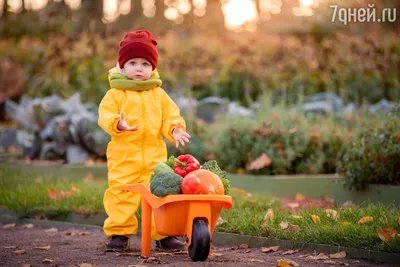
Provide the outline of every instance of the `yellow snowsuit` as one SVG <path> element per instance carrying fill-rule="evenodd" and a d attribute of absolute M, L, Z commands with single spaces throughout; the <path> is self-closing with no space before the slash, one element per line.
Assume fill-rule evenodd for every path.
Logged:
<path fill-rule="evenodd" d="M 123 185 L 141 183 L 149 184 L 151 172 L 156 164 L 167 160 L 167 148 L 162 136 L 173 142 L 172 132 L 177 123 L 181 122 L 182 129 L 186 131 L 185 121 L 180 115 L 179 108 L 161 87 L 161 82 L 157 70 L 153 71 L 149 80 L 143 81 L 130 80 L 121 74 L 114 67 L 109 74 L 110 88 L 100 103 L 98 124 L 112 136 L 107 148 L 108 186 L 104 196 L 104 206 L 108 217 L 104 223 L 104 231 L 107 236 L 120 235 L 129 236 L 137 233 L 138 223 L 135 215 L 141 200 L 141 195 L 137 193 L 119 191 L 119 187 Z M 129 126 L 138 126 L 138 130 L 121 132 L 116 128 L 122 111 Z M 152 239 L 159 240 L 165 237 L 156 233 L 153 219 L 152 230 Z"/>

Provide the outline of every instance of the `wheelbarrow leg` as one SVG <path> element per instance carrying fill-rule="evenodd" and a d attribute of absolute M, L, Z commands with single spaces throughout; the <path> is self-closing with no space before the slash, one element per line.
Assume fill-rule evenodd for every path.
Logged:
<path fill-rule="evenodd" d="M 142 245 L 141 252 L 142 256 L 148 257 L 150 256 L 151 244 L 151 217 L 152 209 L 149 203 L 143 198 L 142 199 Z"/>

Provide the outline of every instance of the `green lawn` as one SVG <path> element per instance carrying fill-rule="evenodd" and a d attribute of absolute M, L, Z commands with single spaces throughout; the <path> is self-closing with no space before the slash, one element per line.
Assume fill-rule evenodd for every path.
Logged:
<path fill-rule="evenodd" d="M 360 206 L 343 209 L 335 209 L 340 212 L 337 221 L 327 217 L 324 209 L 319 209 L 303 211 L 297 214 L 300 218 L 293 218 L 294 213 L 279 211 L 280 202 L 275 199 L 262 195 L 254 195 L 250 198 L 256 202 L 249 202 L 249 198 L 235 193 L 233 196 L 235 205 L 229 210 L 223 210 L 221 216 L 225 222 L 217 227 L 217 231 L 284 239 L 342 246 L 392 252 L 400 252 L 400 237 L 387 242 L 380 241 L 377 233 L 379 228 L 393 228 L 400 232 L 400 227 L 397 221 L 400 214 L 400 209 L 391 204 L 387 206 L 367 204 Z M 17 211 L 20 216 L 33 216 L 41 213 L 50 218 L 55 215 L 66 214 L 73 212 L 84 213 L 105 213 L 102 202 L 104 190 L 108 187 L 105 177 L 99 176 L 93 168 L 88 168 L 87 172 L 80 170 L 76 171 L 72 168 L 68 170 L 52 171 L 47 174 L 41 174 L 37 171 L 32 171 L 13 165 L 0 164 L 0 207 Z M 264 226 L 264 215 L 270 207 L 274 212 L 274 220 L 268 226 Z M 283 221 L 300 226 L 301 231 L 287 229 L 282 231 L 279 224 Z M 49 197 L 49 190 L 56 190 L 50 192 L 50 196 L 56 192 L 64 191 L 64 194 L 73 194 L 63 199 L 53 200 Z M 356 222 L 363 216 L 371 216 L 375 219 L 371 224 L 360 225 Z M 310 218 L 312 214 L 319 215 L 321 222 L 315 225 Z M 93 179 L 85 179 L 89 172 L 93 172 Z M 342 223 L 349 222 L 348 226 Z"/>

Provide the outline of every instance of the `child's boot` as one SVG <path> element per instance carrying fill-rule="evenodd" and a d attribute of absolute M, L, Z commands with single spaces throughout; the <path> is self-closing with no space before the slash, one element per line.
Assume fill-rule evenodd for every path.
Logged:
<path fill-rule="evenodd" d="M 112 236 L 110 241 L 107 243 L 106 247 L 106 251 L 109 252 L 124 252 L 129 250 L 129 238 L 125 236 L 115 235 L 113 236 Z"/>
<path fill-rule="evenodd" d="M 169 237 L 156 241 L 156 248 L 161 250 L 172 251 L 186 250 L 186 247 L 184 243 L 176 238 L 177 237 Z"/>

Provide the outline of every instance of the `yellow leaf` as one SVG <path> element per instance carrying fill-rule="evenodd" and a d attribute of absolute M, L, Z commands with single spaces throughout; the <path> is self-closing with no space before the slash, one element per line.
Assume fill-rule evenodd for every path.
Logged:
<path fill-rule="evenodd" d="M 48 233 L 54 233 L 58 232 L 58 229 L 54 227 L 48 229 L 46 229 L 45 232 Z"/>
<path fill-rule="evenodd" d="M 222 256 L 222 253 L 211 253 L 210 256 L 213 257 L 218 257 Z"/>
<path fill-rule="evenodd" d="M 343 226 L 347 226 L 351 224 L 349 223 L 351 222 L 345 221 L 341 224 L 343 224 Z"/>
<path fill-rule="evenodd" d="M 399 216 L 397 221 L 400 226 L 400 216 Z"/>
<path fill-rule="evenodd" d="M 263 247 L 262 246 L 261 251 L 265 253 L 271 252 L 274 252 L 278 250 L 279 248 L 279 246 L 275 246 L 271 247 Z"/>
<path fill-rule="evenodd" d="M 24 227 L 29 229 L 34 227 L 34 225 L 32 224 L 25 224 Z"/>
<path fill-rule="evenodd" d="M 289 223 L 287 222 L 282 221 L 280 224 L 280 228 L 283 230 L 287 229 L 289 227 Z"/>
<path fill-rule="evenodd" d="M 231 191 L 233 191 L 248 197 L 251 197 L 252 195 L 251 193 L 241 189 L 234 187 L 233 188 L 232 186 Z"/>
<path fill-rule="evenodd" d="M 276 267 L 288 267 L 290 266 L 288 261 L 284 260 L 278 260 Z"/>
<path fill-rule="evenodd" d="M 78 187 L 76 185 L 72 185 L 71 189 L 73 193 L 74 192 L 79 192 L 80 191 Z"/>
<path fill-rule="evenodd" d="M 274 213 L 272 209 L 270 208 L 269 208 L 264 217 L 264 222 L 266 223 L 271 222 L 271 224 L 274 220 Z"/>
<path fill-rule="evenodd" d="M 336 263 L 336 262 L 331 260 L 327 260 L 323 262 L 323 263 L 331 265 L 335 265 Z"/>
<path fill-rule="evenodd" d="M 312 220 L 315 224 L 320 223 L 320 217 L 317 215 L 313 215 L 315 214 L 311 215 Z"/>
<path fill-rule="evenodd" d="M 326 260 L 330 258 L 323 253 L 321 253 L 316 256 L 308 256 L 307 259 L 316 260 Z"/>
<path fill-rule="evenodd" d="M 250 259 L 251 262 L 259 262 L 262 263 L 260 262 L 265 262 L 265 261 L 257 259 Z"/>
<path fill-rule="evenodd" d="M 12 253 L 18 254 L 21 255 L 19 254 L 24 254 L 27 252 L 24 250 L 17 250 Z"/>
<path fill-rule="evenodd" d="M 296 195 L 295 199 L 298 201 L 303 201 L 305 199 L 304 195 L 300 193 L 296 193 Z"/>
<path fill-rule="evenodd" d="M 253 199 L 249 199 L 248 202 L 253 205 L 257 204 L 255 203 L 257 202 Z"/>
<path fill-rule="evenodd" d="M 358 224 L 366 224 L 372 222 L 373 222 L 373 217 L 371 216 L 364 216 L 366 217 L 362 217 L 358 222 Z"/>
<path fill-rule="evenodd" d="M 378 231 L 378 235 L 381 240 L 384 241 L 388 241 L 397 236 L 397 232 L 398 231 L 392 228 L 380 228 Z"/>
<path fill-rule="evenodd" d="M 329 254 L 329 257 L 332 259 L 341 259 L 346 258 L 346 251 L 342 251 L 337 253 L 331 254 Z"/>
<path fill-rule="evenodd" d="M 46 259 L 42 260 L 42 263 L 49 263 L 54 262 L 54 260 L 45 258 Z"/>
<path fill-rule="evenodd" d="M 94 177 L 92 173 L 90 171 L 84 179 L 83 178 L 84 183 L 89 183 L 93 181 L 94 179 Z"/>
<path fill-rule="evenodd" d="M 251 162 L 247 169 L 250 170 L 258 170 L 268 166 L 272 163 L 272 160 L 268 157 L 266 153 L 262 153 L 262 155 L 258 157 L 258 158 Z"/>
<path fill-rule="evenodd" d="M 42 247 L 34 247 L 34 249 L 41 250 L 49 250 L 50 249 L 50 245 Z"/>
<path fill-rule="evenodd" d="M 293 214 L 292 218 L 297 219 L 302 219 L 303 217 L 302 216 L 294 215 Z"/>
<path fill-rule="evenodd" d="M 289 265 L 297 267 L 300 266 L 298 263 L 292 260 L 286 260 L 289 264 Z"/>
<path fill-rule="evenodd" d="M 282 255 L 290 255 L 294 254 L 298 252 L 298 250 L 289 250 L 284 252 L 283 251 Z"/>
<path fill-rule="evenodd" d="M 327 217 L 331 218 L 335 220 L 339 217 L 339 213 L 335 210 L 331 209 L 326 209 L 326 211 Z"/>
<path fill-rule="evenodd" d="M 7 224 L 2 227 L 5 229 L 6 229 L 10 228 L 15 227 L 16 224 L 14 223 L 10 224 Z"/>

